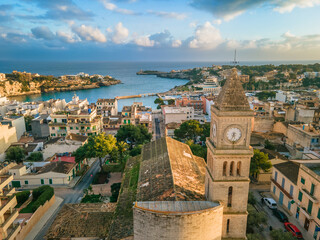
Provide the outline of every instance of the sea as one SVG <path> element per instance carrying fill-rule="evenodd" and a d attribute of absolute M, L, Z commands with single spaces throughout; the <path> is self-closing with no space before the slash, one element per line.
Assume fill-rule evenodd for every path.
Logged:
<path fill-rule="evenodd" d="M 117 96 L 122 96 L 152 93 L 164 92 L 176 86 L 187 84 L 187 80 L 161 78 L 151 75 L 135 75 L 139 70 L 150 70 L 165 71 L 178 70 L 199 67 L 208 67 L 213 65 L 226 65 L 231 63 L 229 62 L 140 62 L 71 62 L 23 61 L 8 61 L 0 60 L 0 73 L 10 73 L 14 70 L 41 74 L 42 75 L 52 75 L 56 76 L 76 74 L 82 72 L 90 74 L 110 75 L 114 78 L 121 80 L 121 84 L 94 89 L 63 92 L 54 92 L 14 97 L 16 100 L 25 102 L 36 101 L 40 100 L 45 101 L 51 99 L 64 99 L 69 102 L 75 94 L 82 99 L 87 98 L 90 103 L 95 102 L 100 98 L 113 98 Z M 119 100 L 118 105 L 119 112 L 123 106 L 131 105 L 134 102 L 141 102 L 146 106 L 150 106 L 155 110 L 156 106 L 154 103 L 156 96 L 126 99 Z M 283 64 L 292 64 L 296 63 L 307 64 L 315 63 L 320 61 L 293 61 L 269 62 L 266 61 L 262 62 L 240 62 L 241 65 L 255 65 L 272 64 L 276 65 Z"/>

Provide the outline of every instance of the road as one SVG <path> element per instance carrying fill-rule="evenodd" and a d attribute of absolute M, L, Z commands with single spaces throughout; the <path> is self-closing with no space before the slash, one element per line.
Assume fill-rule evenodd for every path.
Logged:
<path fill-rule="evenodd" d="M 63 204 L 68 203 L 75 203 L 79 202 L 82 196 L 84 195 L 83 190 L 89 187 L 93 180 L 93 176 L 100 170 L 99 161 L 100 160 L 96 160 L 92 165 L 88 172 L 86 173 L 82 179 L 73 189 L 67 188 L 56 188 L 55 191 L 55 195 L 64 199 L 62 203 L 52 215 L 42 229 L 40 230 L 35 239 L 38 240 L 43 240 L 46 233 L 50 227 L 61 208 L 62 208 Z"/>

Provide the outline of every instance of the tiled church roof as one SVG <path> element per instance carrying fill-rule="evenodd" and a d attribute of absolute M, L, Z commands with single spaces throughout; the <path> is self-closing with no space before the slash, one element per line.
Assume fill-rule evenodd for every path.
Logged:
<path fill-rule="evenodd" d="M 250 109 L 249 103 L 246 97 L 243 89 L 242 84 L 238 76 L 236 67 L 234 68 L 231 75 L 226 81 L 225 85 L 223 86 L 218 98 L 216 105 L 215 105 L 219 110 L 224 111 L 249 111 Z"/>

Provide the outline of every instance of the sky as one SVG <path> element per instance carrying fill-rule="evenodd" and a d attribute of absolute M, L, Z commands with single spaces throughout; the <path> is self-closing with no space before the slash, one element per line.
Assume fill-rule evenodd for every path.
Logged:
<path fill-rule="evenodd" d="M 232 60 L 236 48 L 239 61 L 320 60 L 320 0 L 89 0 L 0 0 L 0 60 L 61 61 L 221 61 Z"/>

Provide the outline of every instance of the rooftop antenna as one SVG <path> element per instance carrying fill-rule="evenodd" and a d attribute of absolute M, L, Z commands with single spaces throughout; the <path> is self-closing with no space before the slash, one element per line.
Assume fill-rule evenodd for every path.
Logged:
<path fill-rule="evenodd" d="M 235 66 L 235 65 L 239 64 L 239 61 L 237 61 L 236 56 L 236 48 L 234 54 L 234 59 L 231 63 Z"/>

